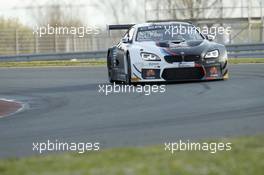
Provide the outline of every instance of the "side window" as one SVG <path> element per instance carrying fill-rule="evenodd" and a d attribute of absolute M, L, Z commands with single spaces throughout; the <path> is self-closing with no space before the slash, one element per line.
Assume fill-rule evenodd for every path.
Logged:
<path fill-rule="evenodd" d="M 136 29 L 132 27 L 128 32 L 129 40 L 130 41 L 132 41 L 134 34 L 135 30 Z"/>
<path fill-rule="evenodd" d="M 126 32 L 124 36 L 123 37 L 123 38 L 127 38 L 128 36 L 128 32 Z"/>

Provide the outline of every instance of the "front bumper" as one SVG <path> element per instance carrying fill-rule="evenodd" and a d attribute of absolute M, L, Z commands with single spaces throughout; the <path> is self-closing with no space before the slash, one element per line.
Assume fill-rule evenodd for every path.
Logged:
<path fill-rule="evenodd" d="M 149 62 L 143 61 L 145 62 L 136 63 L 132 65 L 132 69 L 131 82 L 157 82 L 184 81 L 207 80 L 228 79 L 227 61 L 222 62 L 216 61 L 208 63 L 204 62 L 184 62 L 168 63 L 164 61 L 158 62 Z"/>

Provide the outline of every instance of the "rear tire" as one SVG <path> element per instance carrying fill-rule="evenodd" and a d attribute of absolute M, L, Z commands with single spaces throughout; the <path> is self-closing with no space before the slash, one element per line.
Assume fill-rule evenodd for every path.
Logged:
<path fill-rule="evenodd" d="M 111 64 L 112 66 L 111 62 L 110 51 L 108 51 L 107 60 L 107 64 L 108 74 L 108 78 L 110 83 L 114 83 L 115 82 L 112 78 L 112 69 Z"/>
<path fill-rule="evenodd" d="M 128 52 L 126 57 L 127 61 L 127 66 L 126 64 L 127 68 L 127 71 L 125 83 L 126 84 L 130 85 L 131 83 L 131 65 L 130 56 Z"/>

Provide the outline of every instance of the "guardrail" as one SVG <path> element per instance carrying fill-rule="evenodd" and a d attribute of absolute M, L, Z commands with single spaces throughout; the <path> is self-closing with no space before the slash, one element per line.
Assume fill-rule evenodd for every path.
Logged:
<path fill-rule="evenodd" d="M 228 56 L 232 58 L 264 58 L 264 43 L 254 43 L 252 44 L 236 44 L 226 45 L 227 50 L 228 52 Z"/>
<path fill-rule="evenodd" d="M 106 58 L 106 51 L 101 51 L 81 52 L 54 53 L 40 54 L 24 54 L 20 55 L 4 56 L 0 56 L 0 61 L 35 61 L 56 60 L 60 60 L 81 59 L 93 59 Z M 256 43 L 254 44 L 238 44 L 226 45 L 227 50 L 228 52 L 228 56 L 232 58 L 264 58 L 264 43 Z"/>

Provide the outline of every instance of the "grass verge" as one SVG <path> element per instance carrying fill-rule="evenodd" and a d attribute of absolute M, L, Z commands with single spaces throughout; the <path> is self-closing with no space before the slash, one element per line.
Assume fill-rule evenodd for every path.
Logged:
<path fill-rule="evenodd" d="M 264 168 L 264 136 L 252 136 L 250 137 L 244 137 L 229 139 L 219 140 L 218 141 L 232 142 L 232 150 L 228 152 L 219 152 L 214 154 L 207 152 L 192 151 L 188 152 L 178 152 L 172 155 L 168 152 L 165 152 L 163 147 L 155 146 L 151 147 L 129 148 L 118 148 L 97 152 L 81 154 L 66 153 L 40 156 L 17 159 L 0 160 L 0 175 L 31 175 L 35 174 L 42 175 L 83 175 L 140 175 L 178 175 L 262 175 Z"/>
<path fill-rule="evenodd" d="M 85 60 L 73 60 L 75 61 L 67 60 L 63 61 L 59 60 L 51 61 L 38 61 L 18 62 L 0 62 L 0 67 L 19 67 L 60 67 L 75 66 L 79 67 L 100 66 L 104 66 L 106 65 L 106 61 L 103 59 L 96 60 L 96 59 L 89 59 Z M 241 59 L 235 58 L 230 58 L 229 61 L 229 63 L 233 64 L 246 63 L 264 63 L 264 58 L 245 58 Z"/>
<path fill-rule="evenodd" d="M 53 67 L 70 66 L 91 66 L 102 66 L 106 65 L 106 61 L 101 59 L 99 60 L 94 59 L 91 59 L 87 60 L 67 60 L 61 61 L 63 60 L 47 61 L 36 61 L 18 62 L 0 62 L 0 67 Z"/>

